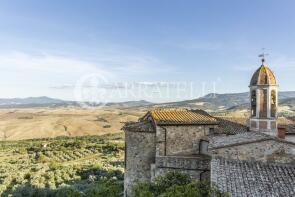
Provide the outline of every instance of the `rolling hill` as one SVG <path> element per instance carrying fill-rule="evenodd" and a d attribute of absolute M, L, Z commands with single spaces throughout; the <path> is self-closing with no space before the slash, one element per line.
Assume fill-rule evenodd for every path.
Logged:
<path fill-rule="evenodd" d="M 177 102 L 158 104 L 155 105 L 158 107 L 185 107 L 202 109 L 210 112 L 223 111 L 228 111 L 226 110 L 233 111 L 244 111 L 248 109 L 249 104 L 249 93 L 245 92 L 246 93 L 240 93 L 218 94 L 214 94 L 212 93 L 196 99 Z M 287 107 L 293 109 L 295 108 L 295 91 L 287 91 L 285 92 L 280 92 L 279 95 L 279 103 L 280 107 Z"/>
<path fill-rule="evenodd" d="M 115 108 L 123 108 L 146 107 L 185 107 L 201 109 L 213 112 L 213 111 L 236 110 L 244 110 L 248 108 L 249 99 L 249 95 L 248 91 L 243 93 L 238 93 L 216 94 L 211 93 L 202 97 L 190 100 L 186 100 L 177 102 L 163 103 L 153 103 L 143 100 L 137 101 L 117 102 L 112 102 L 104 104 L 98 103 L 88 103 L 94 107 L 103 106 Z M 0 99 L 0 108 L 19 108 L 42 107 L 63 107 L 70 106 L 79 107 L 79 103 L 74 101 L 67 101 L 46 97 L 31 97 L 27 98 Z M 279 100 L 280 106 L 287 106 L 291 108 L 295 108 L 295 91 L 284 91 L 279 93 Z"/>

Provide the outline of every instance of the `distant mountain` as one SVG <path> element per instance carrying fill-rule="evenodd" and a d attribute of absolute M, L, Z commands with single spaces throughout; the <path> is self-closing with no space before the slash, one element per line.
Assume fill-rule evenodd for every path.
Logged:
<path fill-rule="evenodd" d="M 283 92 L 279 92 L 279 98 L 280 100 L 290 98 L 295 98 L 295 91 L 281 91 Z"/>
<path fill-rule="evenodd" d="M 112 102 L 104 104 L 100 103 L 86 103 L 87 105 L 96 107 L 97 106 L 122 107 L 122 108 L 135 107 L 145 107 L 149 106 L 156 107 L 187 107 L 195 109 L 203 109 L 210 112 L 215 112 L 228 110 L 233 111 L 247 110 L 249 106 L 249 93 L 245 92 L 245 93 L 214 94 L 212 93 L 196 99 L 175 102 L 155 104 L 144 100 L 135 101 L 119 102 Z M 78 102 L 72 101 L 67 101 L 46 97 L 31 97 L 27 98 L 0 99 L 0 107 L 4 108 L 11 107 L 48 107 L 71 106 L 80 106 Z M 279 106 L 295 112 L 295 91 L 288 91 L 286 92 L 279 92 Z"/>
<path fill-rule="evenodd" d="M 71 106 L 80 106 L 79 102 L 73 101 L 67 101 L 59 99 L 52 98 L 44 96 L 40 97 L 36 97 L 20 98 L 0 98 L 0 108 L 19 108 L 40 107 L 52 107 Z M 152 105 L 153 104 L 149 102 L 144 100 L 139 100 L 141 101 L 137 101 L 117 102 L 119 103 L 112 102 L 104 104 L 100 103 L 87 102 L 83 103 L 88 106 L 96 107 L 99 106 L 120 107 L 128 108 L 129 107 L 136 107 Z"/>
<path fill-rule="evenodd" d="M 30 107 L 47 106 L 57 106 L 69 104 L 69 102 L 58 99 L 51 98 L 49 97 L 44 96 L 40 97 L 36 97 L 20 98 L 4 98 L 0 99 L 0 107 Z"/>
<path fill-rule="evenodd" d="M 143 100 L 138 100 L 140 101 L 131 101 L 123 102 L 113 103 L 109 103 L 105 104 L 105 106 L 118 107 L 141 107 L 146 106 L 153 105 L 153 103 Z"/>
<path fill-rule="evenodd" d="M 203 109 L 209 111 L 215 111 L 224 110 L 234 106 L 240 105 L 248 102 L 248 93 L 240 93 L 220 94 L 214 94 L 212 93 L 196 99 L 188 100 L 177 102 L 158 104 L 157 106 L 162 107 L 160 106 L 171 107 L 185 107 Z"/>
<path fill-rule="evenodd" d="M 237 110 L 246 110 L 249 106 L 249 94 L 250 93 L 247 92 L 243 93 L 238 93 L 218 94 L 214 94 L 212 93 L 196 99 L 177 102 L 158 104 L 155 106 L 162 107 L 185 107 L 203 109 L 208 111 L 212 111 Z M 289 91 L 285 92 L 279 92 L 279 100 L 280 106 L 290 105 L 291 106 L 295 106 L 295 91 Z"/>

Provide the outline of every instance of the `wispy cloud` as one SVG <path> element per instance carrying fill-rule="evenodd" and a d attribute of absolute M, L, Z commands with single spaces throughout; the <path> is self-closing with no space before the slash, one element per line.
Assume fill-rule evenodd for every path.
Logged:
<path fill-rule="evenodd" d="M 166 87 L 174 88 L 176 87 L 180 84 L 182 83 L 178 81 L 177 82 L 173 82 L 159 81 L 142 81 L 140 82 L 135 82 L 135 85 L 138 86 L 153 87 L 159 87 L 157 88 Z"/>
<path fill-rule="evenodd" d="M 59 89 L 63 90 L 64 89 L 71 89 L 75 87 L 74 85 L 70 84 L 63 84 L 61 85 L 51 86 L 48 88 L 55 89 Z"/>
<path fill-rule="evenodd" d="M 130 51 L 122 52 L 100 53 L 88 56 L 83 55 L 83 57 L 65 54 L 61 55 L 57 55 L 52 53 L 43 53 L 35 54 L 17 51 L 8 53 L 0 53 L 0 84 L 5 84 L 13 93 L 13 95 L 22 96 L 24 93 L 29 95 L 61 95 L 71 99 L 76 89 L 80 86 L 86 90 L 121 90 L 128 90 L 139 87 L 139 83 L 129 81 L 141 79 L 149 79 L 149 76 L 154 76 L 155 71 L 159 75 L 164 73 L 171 72 L 171 67 L 160 61 L 158 58 L 140 53 L 130 53 Z M 7 97 L 5 92 L 2 91 L 3 97 Z M 156 83 L 162 86 L 166 84 Z"/>
<path fill-rule="evenodd" d="M 120 82 L 111 82 L 109 83 L 102 83 L 94 85 L 92 84 L 82 84 L 82 87 L 85 88 L 89 88 L 106 89 L 121 89 L 130 88 L 131 84 Z M 74 84 L 64 84 L 62 85 L 51 86 L 48 88 L 55 89 L 73 89 L 77 86 Z"/>
<path fill-rule="evenodd" d="M 43 72 L 54 73 L 73 74 L 90 73 L 97 72 L 101 73 L 105 75 L 110 75 L 111 73 L 105 69 L 95 63 L 81 60 L 76 58 L 60 56 L 53 55 L 49 54 L 35 55 L 19 52 L 14 52 L 9 54 L 0 54 L 0 68 L 5 70 L 20 71 L 18 72 L 24 71 L 28 72 L 29 71 Z"/>
<path fill-rule="evenodd" d="M 45 53 L 43 53 L 40 55 L 30 54 L 22 52 L 13 52 L 6 54 L 0 54 L 0 68 L 3 70 L 14 71 L 19 72 L 24 71 L 28 72 L 30 71 L 48 73 L 60 73 L 66 75 L 80 75 L 94 73 L 98 73 L 102 74 L 107 77 L 113 77 L 124 74 L 124 73 L 129 75 L 136 74 L 145 74 L 152 73 L 154 70 L 161 71 L 161 68 L 164 72 L 166 70 L 167 66 L 156 58 L 151 56 L 139 54 L 121 54 L 117 53 L 98 55 L 90 60 L 80 59 L 76 57 L 70 56 L 63 56 Z"/>
<path fill-rule="evenodd" d="M 183 84 L 188 82 L 175 82 L 155 81 L 140 81 L 138 82 L 105 82 L 93 85 L 94 84 L 83 84 L 83 88 L 89 88 L 108 89 L 129 89 L 146 87 L 147 88 L 156 88 L 154 87 L 161 88 L 169 88 L 175 88 L 179 86 L 179 84 Z M 71 89 L 75 88 L 75 84 L 62 84 L 60 85 L 51 86 L 48 88 L 55 89 Z"/>

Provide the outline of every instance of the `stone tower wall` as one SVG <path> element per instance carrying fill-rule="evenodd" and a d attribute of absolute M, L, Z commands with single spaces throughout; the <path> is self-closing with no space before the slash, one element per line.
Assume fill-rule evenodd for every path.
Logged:
<path fill-rule="evenodd" d="M 139 181 L 150 181 L 151 177 L 151 164 L 155 162 L 156 148 L 155 137 L 155 133 L 149 132 L 143 132 L 125 131 L 125 159 L 124 192 L 124 196 L 130 196 L 133 186 Z"/>

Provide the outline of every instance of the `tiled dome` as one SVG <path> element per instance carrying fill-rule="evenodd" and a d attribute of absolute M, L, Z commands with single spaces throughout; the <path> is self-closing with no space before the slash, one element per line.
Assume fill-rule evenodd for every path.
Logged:
<path fill-rule="evenodd" d="M 267 66 L 263 65 L 260 65 L 262 66 L 258 69 L 256 71 L 252 77 L 250 84 L 250 86 L 263 85 L 277 85 L 277 82 L 274 74 Z"/>

